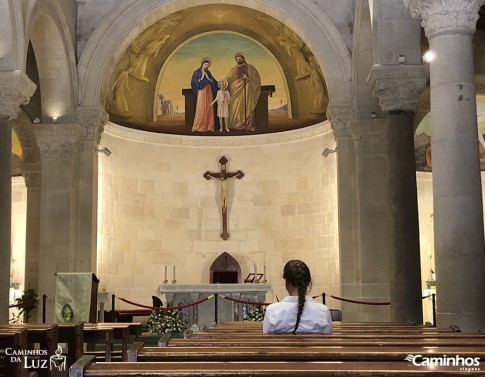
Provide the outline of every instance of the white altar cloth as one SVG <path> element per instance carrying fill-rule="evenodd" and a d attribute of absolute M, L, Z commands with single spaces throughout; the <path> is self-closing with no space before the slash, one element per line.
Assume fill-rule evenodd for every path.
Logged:
<path fill-rule="evenodd" d="M 185 284 L 161 284 L 159 288 L 159 293 L 164 294 L 166 298 L 167 306 L 175 306 L 195 302 L 207 297 L 216 293 L 244 301 L 264 302 L 266 298 L 266 293 L 271 290 L 271 284 L 250 284 Z M 203 326 L 207 326 L 214 322 L 216 317 L 215 306 L 215 299 L 213 298 L 198 305 L 195 311 L 191 307 L 188 311 L 189 317 L 189 327 L 191 323 L 193 328 Z M 217 303 L 217 319 L 227 321 L 242 320 L 242 305 L 219 297 Z"/>

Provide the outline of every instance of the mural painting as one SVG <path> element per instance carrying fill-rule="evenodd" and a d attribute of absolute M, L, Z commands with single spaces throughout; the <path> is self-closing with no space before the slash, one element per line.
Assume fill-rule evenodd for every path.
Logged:
<path fill-rule="evenodd" d="M 224 4 L 193 7 L 167 16 L 146 29 L 132 42 L 116 64 L 112 77 L 107 101 L 110 120 L 118 124 L 147 131 L 194 135 L 237 135 L 239 131 L 259 133 L 283 131 L 306 126 L 325 120 L 328 97 L 323 75 L 313 54 L 297 34 L 279 21 L 252 9 Z"/>
<path fill-rule="evenodd" d="M 431 145 L 432 135 L 432 124 L 431 113 L 428 113 L 421 121 L 415 132 L 415 149 L 416 167 L 418 171 L 432 171 L 432 149 Z M 477 95 L 476 99 L 477 111 L 477 119 L 478 127 L 477 134 L 479 150 L 481 170 L 485 170 L 485 96 L 481 95 Z"/>
<path fill-rule="evenodd" d="M 12 130 L 12 175 L 15 176 L 20 176 L 21 172 L 20 165 L 23 160 L 23 156 L 22 151 L 18 137 L 14 130 L 13 132 Z"/>

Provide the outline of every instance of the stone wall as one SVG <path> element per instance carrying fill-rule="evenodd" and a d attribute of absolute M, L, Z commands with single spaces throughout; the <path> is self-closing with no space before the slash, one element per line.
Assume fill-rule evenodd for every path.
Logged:
<path fill-rule="evenodd" d="M 147 304 L 164 278 L 164 266 L 168 266 L 168 280 L 172 280 L 173 266 L 176 266 L 176 281 L 182 284 L 208 283 L 210 265 L 223 251 L 231 254 L 241 266 L 243 279 L 253 268 L 254 260 L 260 273 L 266 265 L 267 280 L 273 287 L 273 294 L 266 298 L 273 301 L 286 295 L 281 275 L 284 263 L 290 259 L 298 258 L 308 262 L 314 279 L 312 294 L 324 292 L 338 295 L 340 286 L 337 217 L 336 155 L 323 159 L 322 152 L 325 147 L 334 148 L 335 142 L 329 123 L 279 134 L 236 137 L 194 137 L 151 134 L 108 124 L 100 146 L 107 146 L 112 152 L 111 157 L 100 156 L 99 177 L 98 276 L 103 287 L 119 296 Z M 219 160 L 224 154 L 228 160 L 228 171 L 242 170 L 245 174 L 243 179 L 229 181 L 228 222 L 230 237 L 227 241 L 221 240 L 220 182 L 203 179 L 203 172 L 219 172 Z"/>

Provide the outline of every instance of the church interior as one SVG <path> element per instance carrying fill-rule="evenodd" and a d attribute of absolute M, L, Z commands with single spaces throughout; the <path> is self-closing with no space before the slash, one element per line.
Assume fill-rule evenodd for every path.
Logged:
<path fill-rule="evenodd" d="M 485 177 L 485 1 L 481 0 L 183 0 L 0 0 L 0 376 L 3 327 L 18 316 L 18 304 L 29 291 L 37 301 L 28 323 L 96 322 L 112 311 L 146 310 L 154 306 L 186 306 L 187 324 L 195 333 L 218 318 L 227 322 L 219 332 L 236 331 L 235 323 L 258 338 L 259 324 L 242 321 L 251 315 L 243 302 L 275 303 L 287 295 L 282 273 L 286 261 L 299 258 L 309 266 L 313 278 L 310 294 L 337 314 L 335 333 L 349 331 L 350 325 L 411 323 L 476 333 L 485 329 L 485 259 L 483 192 Z M 204 92 L 190 83 L 206 64 L 213 99 L 228 83 L 229 115 L 222 115 L 223 103 L 201 104 Z M 194 126 L 204 110 L 210 117 L 208 130 Z M 60 304 L 61 290 L 71 291 L 73 304 Z M 227 128 L 227 121 L 242 115 L 244 126 Z M 234 89 L 244 65 L 243 89 Z"/>

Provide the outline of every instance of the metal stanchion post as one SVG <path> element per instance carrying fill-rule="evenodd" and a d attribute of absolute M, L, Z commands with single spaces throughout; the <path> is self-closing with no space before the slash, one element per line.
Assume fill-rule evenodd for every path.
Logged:
<path fill-rule="evenodd" d="M 325 295 L 326 297 L 325 293 L 322 293 L 322 302 L 325 306 L 326 302 L 326 298 Z"/>
<path fill-rule="evenodd" d="M 434 292 L 432 295 L 432 308 L 433 322 L 433 326 L 435 327 L 437 326 L 436 319 L 436 295 Z"/>
<path fill-rule="evenodd" d="M 43 294 L 42 299 L 42 323 L 46 323 L 46 303 L 47 295 L 45 294 Z"/>
<path fill-rule="evenodd" d="M 217 325 L 218 321 L 218 298 L 219 294 L 217 293 L 214 294 L 215 304 L 215 322 Z"/>

